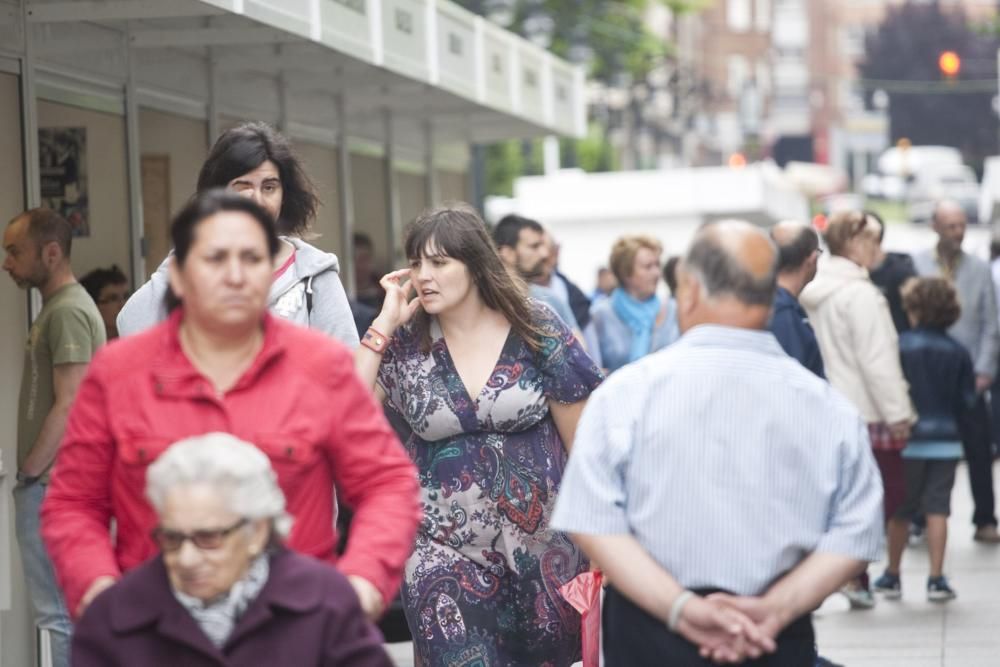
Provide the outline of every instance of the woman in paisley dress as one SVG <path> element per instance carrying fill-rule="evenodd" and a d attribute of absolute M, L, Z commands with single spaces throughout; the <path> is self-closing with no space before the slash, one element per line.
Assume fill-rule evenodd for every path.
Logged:
<path fill-rule="evenodd" d="M 406 448 L 419 469 L 424 516 L 414 551 L 407 564 L 402 598 L 420 667 L 567 667 L 580 658 L 579 616 L 559 595 L 558 588 L 589 566 L 583 554 L 565 534 L 549 530 L 548 525 L 580 413 L 590 393 L 603 377 L 566 325 L 548 307 L 528 298 L 524 284 L 505 269 L 478 214 L 464 204 L 424 212 L 407 229 L 405 248 L 411 267 L 385 275 L 380 282 L 388 294 L 382 311 L 364 337 L 357 353 L 358 373 L 413 429 Z"/>

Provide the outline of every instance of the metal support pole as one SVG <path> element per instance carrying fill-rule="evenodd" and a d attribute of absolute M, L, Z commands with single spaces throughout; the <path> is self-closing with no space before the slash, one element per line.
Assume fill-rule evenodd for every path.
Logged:
<path fill-rule="evenodd" d="M 38 667 L 53 667 L 52 648 L 52 643 L 51 634 L 48 629 L 42 628 L 36 628 L 36 639 L 37 661 Z"/>
<path fill-rule="evenodd" d="M 348 295 L 352 297 L 356 296 L 356 288 L 354 266 L 354 246 L 353 242 L 354 226 L 354 211 L 350 153 L 347 129 L 346 105 L 343 95 L 339 93 L 335 100 L 337 120 L 337 187 L 341 242 L 340 272 L 341 280 Z"/>
<path fill-rule="evenodd" d="M 218 103 L 218 65 L 214 47 L 208 47 L 208 54 L 206 66 L 208 87 L 207 104 L 207 145 L 210 149 L 221 134 Z"/>
<path fill-rule="evenodd" d="M 1000 109 L 1000 74 L 1000 69 L 998 69 L 998 109 Z M 1000 124 L 998 124 L 998 147 L 997 149 L 1000 154 Z M 997 53 L 997 64 L 1000 68 L 1000 48 L 998 48 Z M 1000 110 L 996 112 L 1000 115 Z"/>
<path fill-rule="evenodd" d="M 135 78 L 135 61 L 130 43 L 131 25 L 127 25 L 124 42 L 126 54 L 127 74 L 124 96 L 126 135 L 126 154 L 129 208 L 129 221 L 131 257 L 130 267 L 133 289 L 137 288 L 146 281 L 145 258 L 145 247 L 142 190 L 139 112 Z"/>
<path fill-rule="evenodd" d="M 485 216 L 485 211 L 484 206 L 486 193 L 485 160 L 485 147 L 480 144 L 472 144 L 470 147 L 470 163 L 469 176 L 470 182 L 469 187 L 473 206 Z"/>
<path fill-rule="evenodd" d="M 37 111 L 35 87 L 36 74 L 34 64 L 34 44 L 32 27 L 27 20 L 26 2 L 22 2 L 22 22 L 24 38 L 24 51 L 20 59 L 20 102 L 22 141 L 22 157 L 24 173 L 24 202 L 27 209 L 41 205 L 41 195 Z"/>
<path fill-rule="evenodd" d="M 386 208 L 386 230 L 387 258 L 390 270 L 396 267 L 402 252 L 399 241 L 399 222 L 401 217 L 398 184 L 394 167 L 395 155 L 393 123 L 392 115 L 390 109 L 383 109 L 384 147 L 384 169 Z"/>
<path fill-rule="evenodd" d="M 433 207 L 439 205 L 440 201 L 439 181 L 435 164 L 435 149 L 433 125 L 429 119 L 424 126 L 425 152 L 425 198 L 427 207 Z"/>
<path fill-rule="evenodd" d="M 284 70 L 278 73 L 277 82 L 277 87 L 279 110 L 278 126 L 280 131 L 287 136 L 289 133 L 289 125 L 290 121 L 289 114 L 289 102 L 288 89 L 289 87 L 286 74 Z M 282 54 L 282 48 L 280 44 L 275 47 L 278 60 L 280 61 Z"/>
<path fill-rule="evenodd" d="M 866 160 L 867 154 L 863 151 L 856 148 L 851 151 L 852 159 L 853 182 L 853 186 L 856 192 L 862 192 L 862 183 L 867 169 Z"/>
<path fill-rule="evenodd" d="M 40 166 L 38 136 L 37 103 L 35 88 L 36 75 L 35 66 L 35 49 L 33 37 L 33 27 L 29 24 L 27 4 L 26 0 L 21 3 L 21 25 L 24 38 L 24 47 L 23 54 L 20 58 L 20 102 L 22 141 L 22 160 L 24 179 L 24 205 L 27 210 L 41 205 Z M 40 292 L 36 289 L 30 289 L 27 294 L 26 305 L 29 323 L 34 321 L 43 306 Z"/>

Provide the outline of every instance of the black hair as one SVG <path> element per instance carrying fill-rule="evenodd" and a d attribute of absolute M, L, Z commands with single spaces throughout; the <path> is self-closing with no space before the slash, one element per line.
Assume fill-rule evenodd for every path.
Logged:
<path fill-rule="evenodd" d="M 95 302 L 99 300 L 102 289 L 109 285 L 113 285 L 128 284 L 128 279 L 117 265 L 113 265 L 109 268 L 99 268 L 91 271 L 78 280 Z"/>
<path fill-rule="evenodd" d="M 28 210 L 12 219 L 9 224 L 25 218 L 27 222 L 27 234 L 35 242 L 39 255 L 46 243 L 57 242 L 65 258 L 69 258 L 71 254 L 72 238 L 72 225 L 62 216 L 54 210 L 44 207 L 39 207 Z"/>
<path fill-rule="evenodd" d="M 371 238 L 368 234 L 361 232 L 353 232 L 353 247 L 356 249 L 363 248 L 374 252 L 374 244 Z"/>
<path fill-rule="evenodd" d="M 221 188 L 216 188 L 197 192 L 174 218 L 171 225 L 171 234 L 177 266 L 183 267 L 195 240 L 196 229 L 202 221 L 220 212 L 242 212 L 250 215 L 261 228 L 267 240 L 269 256 L 273 259 L 277 254 L 280 242 L 276 231 L 275 222 L 267 211 L 251 199 L 230 192 Z M 169 288 L 165 297 L 168 310 L 172 310 L 181 304 L 180 300 Z"/>
<path fill-rule="evenodd" d="M 493 230 L 493 240 L 497 248 L 507 247 L 516 248 L 520 235 L 521 230 L 526 228 L 540 233 L 544 233 L 544 229 L 540 223 L 534 220 L 514 214 L 510 214 L 503 217 L 496 225 Z"/>
<path fill-rule="evenodd" d="M 778 249 L 778 272 L 793 271 L 801 267 L 806 260 L 819 248 L 819 238 L 817 232 L 811 227 L 803 225 L 793 237 L 784 243 L 779 243 L 772 232 L 771 237 Z"/>
<path fill-rule="evenodd" d="M 279 242 L 274 221 L 265 209 L 249 198 L 234 194 L 221 188 L 197 192 L 183 209 L 176 215 L 171 225 L 171 236 L 178 265 L 183 266 L 194 242 L 196 229 L 202 221 L 220 212 L 242 212 L 251 216 L 260 226 L 267 240 L 269 254 L 272 259 L 278 254 Z"/>
<path fill-rule="evenodd" d="M 292 150 L 288 139 L 264 122 L 246 122 L 226 131 L 216 141 L 200 171 L 197 183 L 197 191 L 226 187 L 233 180 L 257 168 L 266 161 L 272 161 L 278 169 L 282 188 L 282 205 L 276 225 L 281 234 L 301 236 L 309 230 L 320 203 L 312 183 Z"/>
<path fill-rule="evenodd" d="M 485 305 L 502 313 L 516 333 L 535 351 L 542 347 L 543 332 L 535 325 L 525 283 L 508 271 L 492 244 L 486 225 L 472 206 L 460 201 L 426 210 L 407 227 L 404 245 L 406 257 L 410 260 L 422 258 L 430 251 L 458 260 L 465 265 Z M 422 309 L 415 314 L 415 331 L 420 338 L 422 350 L 428 351 L 430 347 L 429 324 L 430 318 Z"/>

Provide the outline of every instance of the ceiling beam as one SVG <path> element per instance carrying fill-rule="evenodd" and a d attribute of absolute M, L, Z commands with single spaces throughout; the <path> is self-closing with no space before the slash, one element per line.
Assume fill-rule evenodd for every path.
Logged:
<path fill-rule="evenodd" d="M 177 18 L 220 15 L 226 13 L 222 9 L 210 7 L 200 3 L 180 0 L 83 0 L 74 2 L 28 2 L 27 7 L 27 20 L 32 23 L 56 23 L 69 22 Z"/>
<path fill-rule="evenodd" d="M 278 44 L 305 41 L 300 37 L 271 28 L 257 27 L 247 27 L 243 28 L 206 28 L 150 30 L 137 30 L 130 33 L 130 45 L 137 48 L 202 47 L 252 44 L 256 45 L 269 44 Z"/>

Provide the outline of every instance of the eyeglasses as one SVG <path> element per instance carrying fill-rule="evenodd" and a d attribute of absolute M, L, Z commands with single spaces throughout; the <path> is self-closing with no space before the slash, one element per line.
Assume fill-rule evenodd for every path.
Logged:
<path fill-rule="evenodd" d="M 190 540 L 199 550 L 211 550 L 221 548 L 227 536 L 248 523 L 248 520 L 244 518 L 228 528 L 209 530 L 200 530 L 190 533 L 168 530 L 159 526 L 152 531 L 152 536 L 163 552 L 171 552 L 179 550 L 186 541 Z"/>

